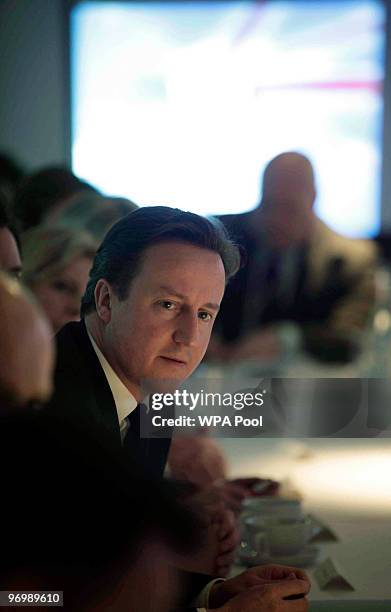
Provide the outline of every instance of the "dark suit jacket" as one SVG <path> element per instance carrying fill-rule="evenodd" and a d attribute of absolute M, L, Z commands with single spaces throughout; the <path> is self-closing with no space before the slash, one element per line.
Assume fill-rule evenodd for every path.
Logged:
<path fill-rule="evenodd" d="M 330 258 L 322 285 L 315 291 L 309 286 L 309 250 L 307 245 L 294 249 L 295 261 L 295 277 L 287 300 L 282 300 L 278 290 L 280 272 L 278 254 L 270 250 L 261 236 L 255 237 L 251 229 L 252 220 L 251 213 L 234 215 L 226 215 L 219 217 L 227 229 L 232 239 L 241 247 L 244 257 L 244 264 L 237 274 L 229 283 L 226 290 L 216 324 L 216 332 L 228 342 L 235 341 L 260 326 L 284 320 L 292 321 L 302 324 L 320 324 L 326 322 L 342 299 L 351 291 L 357 279 L 348 279 L 344 269 L 344 260 L 340 257 Z"/>
<path fill-rule="evenodd" d="M 97 438 L 101 443 L 121 452 L 122 447 L 117 413 L 112 393 L 99 361 L 88 337 L 84 321 L 77 323 L 69 323 L 56 335 L 57 347 L 57 359 L 54 378 L 55 384 L 53 397 L 45 409 L 59 421 L 63 420 Z M 134 448 L 132 448 L 132 461 L 136 455 L 145 469 L 155 476 L 162 476 L 168 453 L 171 440 L 166 438 L 145 440 L 138 437 L 136 428 L 131 427 L 128 432 L 134 436 Z M 181 603 L 185 604 L 193 599 L 213 577 L 194 573 L 180 572 L 180 578 L 183 589 Z"/>
<path fill-rule="evenodd" d="M 84 321 L 77 323 L 69 323 L 56 335 L 57 347 L 57 360 L 54 379 L 55 386 L 53 395 L 47 409 L 52 415 L 69 422 L 74 426 L 81 428 L 89 435 L 96 437 L 105 444 L 114 449 L 121 450 L 121 441 L 119 424 L 115 404 L 111 390 L 97 356 L 88 337 Z M 138 457 L 147 470 L 158 476 L 162 476 L 164 469 L 170 445 L 170 439 L 166 438 L 158 439 L 144 439 L 139 437 L 137 427 L 131 426 L 127 435 L 133 436 L 132 452 Z"/>

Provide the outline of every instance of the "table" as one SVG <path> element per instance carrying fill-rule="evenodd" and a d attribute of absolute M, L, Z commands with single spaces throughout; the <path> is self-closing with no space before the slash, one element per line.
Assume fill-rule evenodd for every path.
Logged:
<path fill-rule="evenodd" d="M 313 569 L 309 570 L 313 585 L 310 596 L 311 610 L 315 612 L 335 611 L 354 612 L 391 611 L 391 441 L 383 439 L 307 439 L 303 440 L 259 439 L 218 439 L 225 452 L 229 463 L 231 476 L 248 475 L 268 476 L 284 481 L 284 486 L 303 495 L 303 510 L 312 513 L 333 528 L 340 539 L 336 542 L 321 543 L 321 560 L 327 556 L 331 556 L 354 587 L 355 591 L 321 590 L 313 578 Z"/>

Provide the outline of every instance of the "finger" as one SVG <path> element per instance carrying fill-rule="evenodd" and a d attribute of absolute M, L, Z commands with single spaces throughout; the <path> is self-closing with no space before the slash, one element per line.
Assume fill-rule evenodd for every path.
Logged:
<path fill-rule="evenodd" d="M 277 564 L 269 564 L 269 565 L 256 568 L 251 571 L 257 571 L 257 569 L 264 578 L 266 574 L 273 580 L 279 580 L 287 578 L 290 574 L 294 574 L 297 579 L 305 580 L 310 583 L 310 580 L 307 574 L 302 570 L 293 566 L 285 566 Z"/>
<path fill-rule="evenodd" d="M 302 570 L 298 569 L 299 568 L 294 568 L 293 570 L 292 568 L 292 573 L 295 574 L 296 578 L 299 579 L 307 581 L 309 583 L 311 583 L 310 579 L 307 573 Z"/>
<path fill-rule="evenodd" d="M 284 599 L 290 596 L 303 594 L 305 595 L 310 591 L 310 586 L 308 582 L 303 580 L 295 579 L 297 580 L 290 580 L 278 581 L 274 582 L 268 585 L 275 589 L 276 594 L 282 599 Z"/>
<path fill-rule="evenodd" d="M 294 600 L 286 600 L 281 597 L 281 587 L 284 583 L 267 584 L 251 587 L 231 599 L 232 602 L 238 602 L 242 599 L 242 606 L 233 608 L 235 610 L 242 612 L 247 609 L 253 612 L 258 609 L 257 603 L 259 605 L 259 610 L 277 610 L 280 612 L 306 612 L 308 609 L 308 601 L 305 597 Z M 247 607 L 250 602 L 251 606 Z"/>

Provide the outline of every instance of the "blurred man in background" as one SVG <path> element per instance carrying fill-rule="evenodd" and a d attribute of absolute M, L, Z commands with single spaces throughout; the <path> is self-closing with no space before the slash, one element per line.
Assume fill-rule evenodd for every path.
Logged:
<path fill-rule="evenodd" d="M 277 156 L 267 166 L 264 173 L 262 200 L 256 209 L 248 213 L 220 217 L 231 236 L 246 251 L 247 261 L 227 288 L 217 322 L 217 330 L 209 355 L 223 360 L 258 359 L 277 358 L 281 347 L 275 329 L 276 324 L 285 321 L 293 321 L 301 327 L 307 347 L 322 357 L 322 352 L 326 351 L 326 358 L 350 358 L 357 333 L 365 327 L 374 299 L 373 273 L 376 260 L 376 249 L 370 241 L 348 239 L 333 231 L 315 215 L 313 208 L 316 192 L 313 169 L 309 160 L 299 153 L 287 152 Z"/>

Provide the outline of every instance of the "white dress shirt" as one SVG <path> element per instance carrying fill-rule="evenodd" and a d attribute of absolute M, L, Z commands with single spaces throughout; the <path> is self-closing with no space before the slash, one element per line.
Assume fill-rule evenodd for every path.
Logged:
<path fill-rule="evenodd" d="M 123 442 L 127 431 L 129 427 L 129 423 L 127 417 L 137 408 L 137 402 L 136 400 L 115 372 L 105 357 L 88 331 L 86 331 L 104 372 L 112 393 L 116 408 L 120 429 L 121 441 Z"/>

